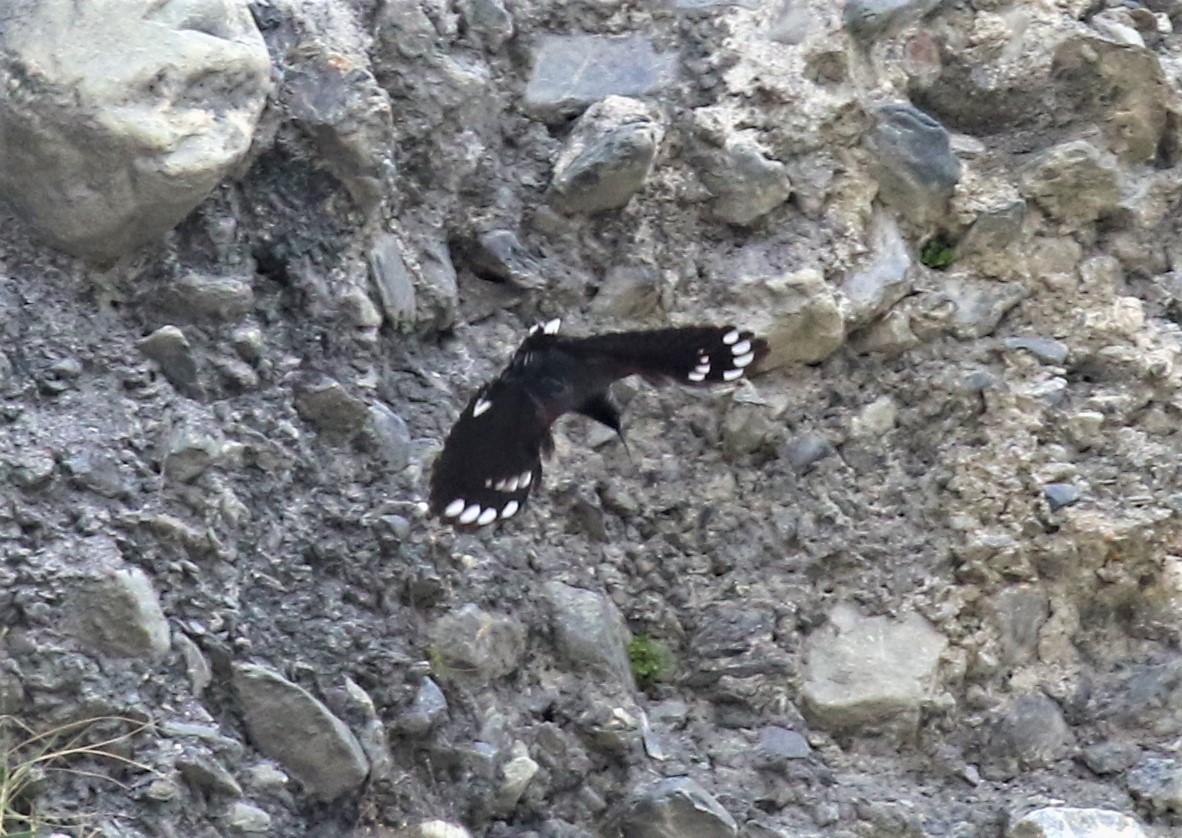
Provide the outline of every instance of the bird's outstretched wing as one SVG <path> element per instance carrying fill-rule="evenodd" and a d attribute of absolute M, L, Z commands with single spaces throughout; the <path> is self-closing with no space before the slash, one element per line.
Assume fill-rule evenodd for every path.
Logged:
<path fill-rule="evenodd" d="M 619 412 L 606 392 L 612 381 L 636 374 L 656 383 L 674 381 L 691 386 L 733 382 L 769 350 L 765 341 L 732 326 L 701 326 L 614 333 L 584 338 L 557 337 L 557 320 L 535 326 L 499 377 L 478 390 L 451 429 L 431 475 L 430 513 L 461 529 L 472 529 L 512 517 L 519 511 L 542 476 L 541 458 L 554 450 L 550 425 L 562 414 L 575 410 L 620 431 Z"/>
<path fill-rule="evenodd" d="M 542 476 L 541 456 L 552 450 L 553 443 L 546 418 L 539 412 L 537 404 L 519 380 L 503 376 L 481 388 L 467 405 L 449 434 L 432 471 L 430 511 L 460 529 L 472 529 L 511 517 L 519 511 Z"/>
<path fill-rule="evenodd" d="M 735 381 L 742 376 L 747 367 L 768 353 L 767 343 L 753 334 L 728 325 L 719 327 L 709 326 L 679 327 L 608 334 L 583 338 L 557 338 L 554 343 L 558 349 L 600 365 L 609 358 L 617 366 L 618 379 L 636 373 L 657 384 L 670 380 L 691 386 Z"/>

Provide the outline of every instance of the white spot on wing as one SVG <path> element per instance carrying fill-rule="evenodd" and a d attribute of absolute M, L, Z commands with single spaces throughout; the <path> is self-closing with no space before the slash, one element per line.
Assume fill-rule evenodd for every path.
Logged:
<path fill-rule="evenodd" d="M 558 333 L 561 323 L 561 321 L 558 317 L 547 322 L 543 326 L 543 333 L 552 335 Z"/>
<path fill-rule="evenodd" d="M 743 372 L 742 368 L 733 369 L 724 371 L 723 375 L 724 381 L 732 381 L 742 376 Z"/>
<path fill-rule="evenodd" d="M 520 477 L 515 476 L 510 478 L 506 478 L 503 482 L 505 483 L 505 487 L 504 491 L 509 492 L 515 492 L 518 488 L 520 484 Z"/>
<path fill-rule="evenodd" d="M 478 417 L 489 410 L 492 406 L 492 401 L 483 398 L 479 398 L 473 408 L 472 417 Z"/>
<path fill-rule="evenodd" d="M 524 488 L 530 485 L 532 481 L 532 472 L 526 471 L 518 478 L 519 484 L 519 488 Z"/>
<path fill-rule="evenodd" d="M 483 526 L 488 524 L 497 518 L 497 512 L 495 508 L 490 507 L 485 509 L 476 520 L 477 526 Z"/>
<path fill-rule="evenodd" d="M 444 517 L 450 518 L 460 514 L 464 509 L 466 505 L 465 501 L 462 498 L 454 500 L 449 504 L 445 508 L 443 512 Z"/>
<path fill-rule="evenodd" d="M 736 356 L 744 354 L 751 350 L 751 344 L 750 340 L 745 340 L 732 346 L 732 351 Z"/>
<path fill-rule="evenodd" d="M 542 323 L 536 323 L 530 327 L 527 334 L 531 336 L 542 330 Z"/>
<path fill-rule="evenodd" d="M 740 356 L 737 356 L 732 360 L 736 367 L 744 367 L 753 361 L 754 357 L 754 352 L 749 352 Z"/>
<path fill-rule="evenodd" d="M 687 378 L 691 381 L 697 382 L 701 382 L 705 380 L 706 374 L 696 370 L 688 373 Z"/>
<path fill-rule="evenodd" d="M 482 510 L 478 504 L 471 504 L 461 513 L 458 520 L 462 524 L 469 524 L 476 520 Z"/>
<path fill-rule="evenodd" d="M 740 334 L 738 330 L 733 329 L 725 334 L 722 339 L 724 344 L 731 345 L 735 343 L 739 340 Z"/>
<path fill-rule="evenodd" d="M 506 504 L 501 513 L 501 518 L 508 518 L 513 516 L 518 510 L 520 506 L 517 500 L 511 500 Z"/>

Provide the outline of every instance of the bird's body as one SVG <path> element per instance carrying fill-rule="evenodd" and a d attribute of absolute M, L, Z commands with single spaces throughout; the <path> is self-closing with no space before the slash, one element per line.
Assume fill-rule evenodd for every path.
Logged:
<path fill-rule="evenodd" d="M 558 337 L 556 320 L 533 328 L 499 377 L 481 387 L 467 405 L 447 439 L 432 472 L 430 512 L 460 528 L 473 528 L 514 516 L 542 476 L 541 460 L 555 448 L 550 428 L 563 413 L 576 412 L 600 422 L 620 433 L 620 413 L 607 394 L 612 382 L 636 374 L 658 384 L 672 380 L 692 386 L 737 380 L 748 365 L 768 352 L 766 342 L 732 327 L 689 327 L 615 333 L 584 338 Z"/>

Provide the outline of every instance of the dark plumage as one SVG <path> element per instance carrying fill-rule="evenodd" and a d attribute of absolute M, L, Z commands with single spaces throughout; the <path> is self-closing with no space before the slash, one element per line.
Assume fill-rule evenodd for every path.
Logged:
<path fill-rule="evenodd" d="M 611 382 L 637 374 L 656 384 L 672 381 L 691 386 L 737 381 L 747 367 L 767 354 L 767 342 L 732 326 L 699 326 L 615 333 L 583 338 L 558 337 L 558 320 L 534 326 L 501 375 L 478 390 L 459 417 L 432 469 L 430 512 L 461 529 L 477 528 L 516 515 L 542 477 L 542 457 L 553 453 L 552 423 L 565 413 L 577 412 L 620 432 L 620 413 L 607 394 Z"/>

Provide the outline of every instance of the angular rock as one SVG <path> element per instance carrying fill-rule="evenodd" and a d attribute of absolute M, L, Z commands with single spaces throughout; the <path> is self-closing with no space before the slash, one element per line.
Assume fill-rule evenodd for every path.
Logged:
<path fill-rule="evenodd" d="M 569 586 L 553 580 L 545 585 L 544 590 L 551 607 L 552 625 L 556 644 L 560 652 L 575 666 L 597 672 L 632 691 L 635 687 L 627 646 L 631 638 L 621 614 L 611 600 L 596 592 Z"/>
<path fill-rule="evenodd" d="M 435 622 L 430 629 L 432 662 L 437 668 L 435 676 L 464 677 L 482 681 L 488 681 L 508 674 L 518 667 L 525 649 L 525 628 L 513 618 L 493 616 L 470 602 L 457 611 L 447 614 Z"/>
<path fill-rule="evenodd" d="M 1019 283 L 1008 283 L 962 280 L 953 284 L 949 284 L 943 292 L 932 296 L 927 302 L 931 303 L 929 325 L 951 334 L 961 340 L 974 340 L 990 335 L 996 330 L 1007 313 L 1030 295 L 1030 289 Z M 916 325 L 913 317 L 913 329 Z"/>
<path fill-rule="evenodd" d="M 145 356 L 159 364 L 163 375 L 178 392 L 191 398 L 199 398 L 202 392 L 198 377 L 197 365 L 189 342 L 181 329 L 175 326 L 168 325 L 159 328 L 139 342 L 139 347 Z"/>
<path fill-rule="evenodd" d="M 738 827 L 733 817 L 704 789 L 690 777 L 673 777 L 661 781 L 652 788 L 630 802 L 615 821 L 615 834 L 623 838 L 685 838 L 690 835 L 696 838 L 733 838 L 738 835 Z"/>
<path fill-rule="evenodd" d="M 359 432 L 369 418 L 369 411 L 364 402 L 350 395 L 341 384 L 326 376 L 309 374 L 300 377 L 295 384 L 295 408 L 300 417 L 321 432 L 340 438 L 348 438 Z"/>
<path fill-rule="evenodd" d="M 1175 759 L 1151 757 L 1143 760 L 1128 772 L 1126 782 L 1130 794 L 1154 817 L 1162 818 L 1175 825 L 1182 824 L 1182 765 Z"/>
<path fill-rule="evenodd" d="M 828 624 L 809 636 L 806 647 L 808 659 L 802 691 L 803 707 L 811 723 L 827 730 L 891 731 L 905 735 L 914 731 L 922 706 L 933 697 L 939 660 L 948 640 L 919 615 L 911 614 L 898 621 L 885 617 L 864 617 L 850 606 L 840 605 L 831 612 Z"/>
<path fill-rule="evenodd" d="M 878 197 L 920 226 L 942 219 L 960 176 L 960 161 L 952 151 L 948 132 L 937 120 L 910 105 L 886 104 L 878 107 L 874 113 L 874 124 L 867 136 L 867 143 L 874 154 L 873 172 L 880 185 Z"/>
<path fill-rule="evenodd" d="M 253 288 L 247 279 L 230 276 L 215 276 L 196 273 L 188 273 L 162 287 L 157 294 L 157 304 L 170 315 L 188 320 L 209 319 L 228 321 L 238 320 L 251 311 L 254 305 Z"/>
<path fill-rule="evenodd" d="M 387 321 L 399 332 L 413 325 L 416 313 L 416 291 L 413 278 L 405 263 L 398 238 L 390 234 L 381 234 L 375 240 L 369 254 L 369 274 Z"/>
<path fill-rule="evenodd" d="M 1004 589 L 991 598 L 989 606 L 994 624 L 999 634 L 1002 656 L 1005 662 L 1015 664 L 1029 662 L 1035 656 L 1039 632 L 1051 614 L 1047 596 L 1040 590 L 1031 586 L 1020 586 Z"/>
<path fill-rule="evenodd" d="M 227 825 L 236 832 L 247 834 L 270 833 L 272 824 L 272 818 L 265 810 L 240 800 L 231 805 L 226 814 Z"/>
<path fill-rule="evenodd" d="M 761 767 L 774 770 L 782 770 L 789 761 L 805 759 L 812 754 L 812 750 L 804 736 L 797 732 L 776 726 L 769 726 L 760 731 L 755 754 L 757 762 Z"/>
<path fill-rule="evenodd" d="M 499 811 L 509 812 L 515 807 L 531 781 L 539 770 L 539 765 L 529 756 L 527 748 L 523 742 L 516 741 L 511 750 L 511 758 L 501 767 L 502 781 L 497 791 L 496 804 Z"/>
<path fill-rule="evenodd" d="M 623 207 L 643 185 L 650 171 L 664 133 L 664 128 L 656 112 L 641 101 L 618 96 L 609 96 L 586 110 L 576 123 L 566 144 L 555 165 L 554 174 L 547 193 L 547 201 L 557 209 L 569 213 L 591 213 Z"/>
<path fill-rule="evenodd" d="M 476 241 L 468 245 L 465 250 L 468 265 L 479 277 L 509 284 L 521 289 L 536 290 L 543 288 L 547 282 L 541 274 L 541 265 L 520 241 L 515 233 L 509 230 L 493 230 L 480 235 Z"/>
<path fill-rule="evenodd" d="M 77 583 L 71 599 L 77 639 L 90 648 L 108 656 L 154 659 L 162 658 L 170 649 L 170 629 L 160 603 L 159 596 L 147 574 L 140 568 L 103 560 L 91 575 Z"/>
<path fill-rule="evenodd" d="M 1053 218 L 1072 226 L 1089 224 L 1116 209 L 1120 200 L 1120 184 L 1117 164 L 1110 156 L 1098 150 L 1086 140 L 1077 140 L 1056 146 L 1048 150 L 1022 169 L 1020 175 L 1022 191 Z"/>
<path fill-rule="evenodd" d="M 755 141 L 742 135 L 733 135 L 728 137 L 723 148 L 704 155 L 698 166 L 702 181 L 715 197 L 711 205 L 713 214 L 727 223 L 738 225 L 750 225 L 788 199 L 791 193 L 791 183 L 785 166 L 782 162 L 768 158 Z"/>
<path fill-rule="evenodd" d="M 369 407 L 368 432 L 374 451 L 386 469 L 392 473 L 403 470 L 410 462 L 412 443 L 410 432 L 405 420 L 382 402 L 374 402 Z"/>
<path fill-rule="evenodd" d="M 544 35 L 534 47 L 533 67 L 524 96 L 524 106 L 531 114 L 544 118 L 558 118 L 579 112 L 592 103 L 612 95 L 639 96 L 651 93 L 670 85 L 676 76 L 677 58 L 675 53 L 657 53 L 648 39 L 640 36 L 610 37 L 594 35 Z"/>
<path fill-rule="evenodd" d="M 0 191 L 41 236 L 63 251 L 104 263 L 162 235 L 185 217 L 246 155 L 270 85 L 270 58 L 245 2 L 238 0 L 198 0 L 183 4 L 148 5 L 132 0 L 78 6 L 68 0 L 9 4 L 0 33 L 0 87 L 7 92 L 0 102 Z"/>
<path fill-rule="evenodd" d="M 288 68 L 284 75 L 282 98 L 293 120 L 311 136 L 319 149 L 323 163 L 334 176 L 343 183 L 358 204 L 367 207 L 380 199 L 384 191 L 383 182 L 393 171 L 392 157 L 394 134 L 390 98 L 366 67 L 351 64 L 330 53 Z"/>
<path fill-rule="evenodd" d="M 433 679 L 424 677 L 421 682 L 411 708 L 399 717 L 397 724 L 400 730 L 413 735 L 420 735 L 426 732 L 445 717 L 448 710 L 448 705 L 445 695 Z"/>
<path fill-rule="evenodd" d="M 983 755 L 982 772 L 992 779 L 1004 779 L 1016 776 L 1023 770 L 1043 767 L 1067 755 L 1073 741 L 1072 733 L 1056 703 L 1039 692 L 1020 696 L 1003 712 L 989 733 L 989 740 Z"/>
<path fill-rule="evenodd" d="M 860 269 L 849 274 L 840 286 L 849 304 L 849 328 L 857 328 L 882 315 L 910 292 L 914 282 L 911 256 L 895 220 L 887 213 L 877 212 L 871 224 L 871 254 Z"/>
<path fill-rule="evenodd" d="M 609 269 L 590 304 L 592 311 L 600 314 L 630 319 L 639 319 L 651 314 L 661 303 L 663 284 L 657 272 L 646 266 L 617 266 Z"/>
<path fill-rule="evenodd" d="M 956 247 L 956 259 L 975 253 L 994 253 L 1002 250 L 1018 238 L 1027 214 L 1027 206 L 1025 200 L 1017 199 L 1003 205 L 981 211 Z"/>
<path fill-rule="evenodd" d="M 1146 833 L 1134 818 L 1118 812 L 1100 809 L 1065 807 L 1048 807 L 1033 811 L 1016 821 L 1006 833 L 1006 838 L 1147 838 Z"/>
<path fill-rule="evenodd" d="M 1007 349 L 1018 350 L 1023 350 L 1033 355 L 1043 363 L 1055 365 L 1061 365 L 1066 362 L 1070 351 L 1067 345 L 1060 341 L 1048 338 L 1030 337 L 1011 337 L 1004 340 L 1003 344 Z"/>
<path fill-rule="evenodd" d="M 252 741 L 260 751 L 277 762 L 301 783 L 309 796 L 318 800 L 331 801 L 361 785 L 370 770 L 361 745 L 347 726 L 310 693 L 269 668 L 252 664 L 235 663 L 233 669 L 233 684 Z"/>
<path fill-rule="evenodd" d="M 457 8 L 465 23 L 470 35 L 475 35 L 479 42 L 490 52 L 496 52 L 515 32 L 513 17 L 501 0 L 458 0 Z"/>
<path fill-rule="evenodd" d="M 1117 43 L 1095 35 L 1081 33 L 1065 40 L 1054 52 L 1053 74 L 1059 85 L 1060 109 L 1076 114 L 1077 119 L 1089 119 L 1102 130 L 1108 150 L 1126 163 L 1149 163 L 1156 159 L 1168 126 L 1168 118 L 1175 96 L 1158 56 L 1152 50 Z"/>

